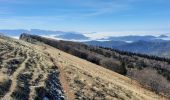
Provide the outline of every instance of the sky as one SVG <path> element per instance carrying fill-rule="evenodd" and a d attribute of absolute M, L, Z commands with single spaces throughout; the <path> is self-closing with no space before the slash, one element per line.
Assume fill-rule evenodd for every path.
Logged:
<path fill-rule="evenodd" d="M 149 33 L 170 33 L 170 0 L 0 0 L 0 29 L 37 29 L 54 30 L 67 31 L 90 32 L 94 33 L 98 32 L 110 34 L 119 33 L 139 33 L 143 34 L 148 32 Z"/>

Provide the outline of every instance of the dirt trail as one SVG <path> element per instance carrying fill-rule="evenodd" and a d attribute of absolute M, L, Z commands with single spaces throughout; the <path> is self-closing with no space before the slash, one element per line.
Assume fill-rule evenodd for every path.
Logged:
<path fill-rule="evenodd" d="M 3 99 L 2 97 L 2 100 L 12 100 L 11 95 L 14 91 L 16 89 L 17 83 L 17 78 L 20 73 L 25 69 L 25 65 L 28 60 L 30 59 L 28 55 L 28 53 L 25 59 L 23 63 L 22 61 L 22 64 L 18 67 L 20 68 L 16 68 L 18 69 L 12 74 L 14 75 L 10 76 L 10 78 L 12 82 L 11 86 L 8 93 L 6 93 L 6 94 Z"/>
<path fill-rule="evenodd" d="M 60 55 L 55 53 L 49 52 L 49 51 L 45 45 L 43 51 L 48 54 L 48 55 L 51 59 L 54 64 L 54 65 L 58 67 L 60 73 L 59 78 L 61 83 L 64 90 L 65 96 L 66 94 L 66 99 L 69 100 L 75 100 L 75 96 L 73 91 L 71 89 L 68 82 L 66 81 L 66 77 L 65 72 L 64 72 L 62 63 L 59 63 L 62 61 L 60 61 L 58 56 Z"/>

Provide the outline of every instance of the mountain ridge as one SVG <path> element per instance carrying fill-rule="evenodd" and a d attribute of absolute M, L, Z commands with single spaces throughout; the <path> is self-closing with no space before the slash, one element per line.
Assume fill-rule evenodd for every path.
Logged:
<path fill-rule="evenodd" d="M 18 70 L 18 62 L 10 62 L 16 66 L 16 70 L 17 71 L 13 70 L 16 75 L 10 74 L 17 77 L 11 77 L 7 73 L 6 75 L 5 70 L 1 70 L 0 73 L 4 72 L 2 77 L 10 77 L 6 80 L 11 80 L 11 82 L 7 88 L 3 90 L 3 94 L 0 95 L 3 99 L 9 99 L 9 98 L 21 100 L 24 98 L 25 100 L 32 99 L 55 99 L 60 97 L 61 100 L 67 99 L 71 100 L 78 99 L 76 100 L 87 99 L 116 99 L 120 100 L 121 99 L 141 100 L 146 99 L 146 100 L 155 99 L 166 99 L 166 98 L 158 95 L 140 86 L 137 82 L 130 79 L 121 75 L 84 60 L 66 53 L 62 51 L 37 41 L 31 41 L 35 43 L 30 43 L 5 37 L 0 37 L 0 42 L 1 50 L 8 50 L 7 48 L 11 47 L 15 47 L 15 49 L 8 49 L 10 50 L 14 50 L 14 52 L 18 52 L 22 51 L 22 54 L 16 55 L 11 52 L 8 53 L 4 52 L 6 55 L 1 56 L 2 60 L 4 64 L 4 59 L 12 59 L 9 57 L 13 57 L 16 59 L 23 55 L 28 54 L 27 56 L 31 55 L 32 59 L 26 60 L 22 63 L 27 65 L 21 65 Z M 10 67 L 1 64 L 1 68 L 5 68 L 9 69 Z M 6 86 L 2 84 L 4 80 L 0 80 L 0 89 L 2 89 L 2 85 Z M 45 75 L 49 76 L 47 78 L 43 77 Z M 20 85 L 23 82 L 24 87 Z M 29 75 L 33 76 L 31 79 Z M 25 81 L 22 81 L 24 77 Z M 36 57 L 41 57 L 37 59 Z M 61 86 L 60 83 L 55 82 L 61 82 Z M 36 62 L 36 65 L 33 63 Z M 3 52 L 0 53 L 2 55 Z M 44 91 L 43 93 L 40 91 Z M 57 87 L 54 89 L 52 88 Z"/>
<path fill-rule="evenodd" d="M 138 41 L 130 43 L 123 42 L 117 41 L 94 41 L 84 42 L 84 43 L 89 45 L 98 46 L 110 48 L 115 49 L 126 51 L 136 53 L 146 54 L 156 56 L 169 58 L 170 54 L 169 50 L 170 48 L 170 42 L 168 41 L 163 40 L 159 40 L 147 41 L 141 40 L 139 41 Z"/>

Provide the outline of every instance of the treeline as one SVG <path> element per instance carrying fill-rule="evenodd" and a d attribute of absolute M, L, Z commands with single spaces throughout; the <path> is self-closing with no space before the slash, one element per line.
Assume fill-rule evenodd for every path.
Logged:
<path fill-rule="evenodd" d="M 44 38 L 39 36 L 24 34 L 22 34 L 20 38 L 21 39 L 29 42 L 36 43 L 38 42 L 36 41 L 42 42 L 49 45 L 66 52 L 86 60 L 91 62 L 102 66 L 106 68 L 119 73 L 123 75 L 125 75 L 136 80 L 142 84 L 145 87 L 152 90 L 159 94 L 163 94 L 169 96 L 170 98 L 170 70 L 169 59 L 153 56 L 146 55 L 144 54 L 140 54 L 122 51 L 117 50 L 108 48 L 89 46 L 81 43 L 66 41 L 60 41 L 52 39 Z"/>
<path fill-rule="evenodd" d="M 166 79 L 170 81 L 170 59 L 161 57 L 154 56 L 150 55 L 135 53 L 123 51 L 115 49 L 108 48 L 98 47 L 101 48 L 112 51 L 112 52 L 116 52 L 120 54 L 121 55 L 125 55 L 132 58 L 135 58 L 135 56 L 139 58 L 141 58 L 145 60 L 149 60 L 149 62 L 145 61 L 146 62 L 142 61 L 141 62 L 142 64 L 143 62 L 142 67 L 149 67 L 153 68 L 157 70 L 159 74 L 162 74 L 165 78 L 166 76 Z M 155 62 L 152 64 L 150 64 L 150 62 Z"/>
<path fill-rule="evenodd" d="M 137 56 L 149 59 L 159 61 L 168 62 L 170 65 L 170 59 L 169 58 L 154 56 L 155 55 L 150 55 L 137 53 L 129 52 L 116 49 L 103 47 L 99 46 L 99 48 L 102 48 L 108 50 L 114 51 L 120 54 L 124 55 L 133 56 Z"/>

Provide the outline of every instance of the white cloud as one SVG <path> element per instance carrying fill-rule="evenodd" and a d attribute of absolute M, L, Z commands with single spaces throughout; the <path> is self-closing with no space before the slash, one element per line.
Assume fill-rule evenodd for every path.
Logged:
<path fill-rule="evenodd" d="M 19 36 L 10 36 L 15 39 L 19 39 Z"/>
<path fill-rule="evenodd" d="M 93 40 L 105 38 L 112 36 L 120 36 L 135 35 L 143 36 L 146 35 L 151 35 L 158 36 L 162 34 L 169 33 L 170 31 L 170 30 L 168 31 L 120 31 L 106 32 L 99 32 L 91 33 L 83 34 L 88 37 L 89 37 Z M 168 34 L 167 34 L 168 36 L 170 35 Z"/>

